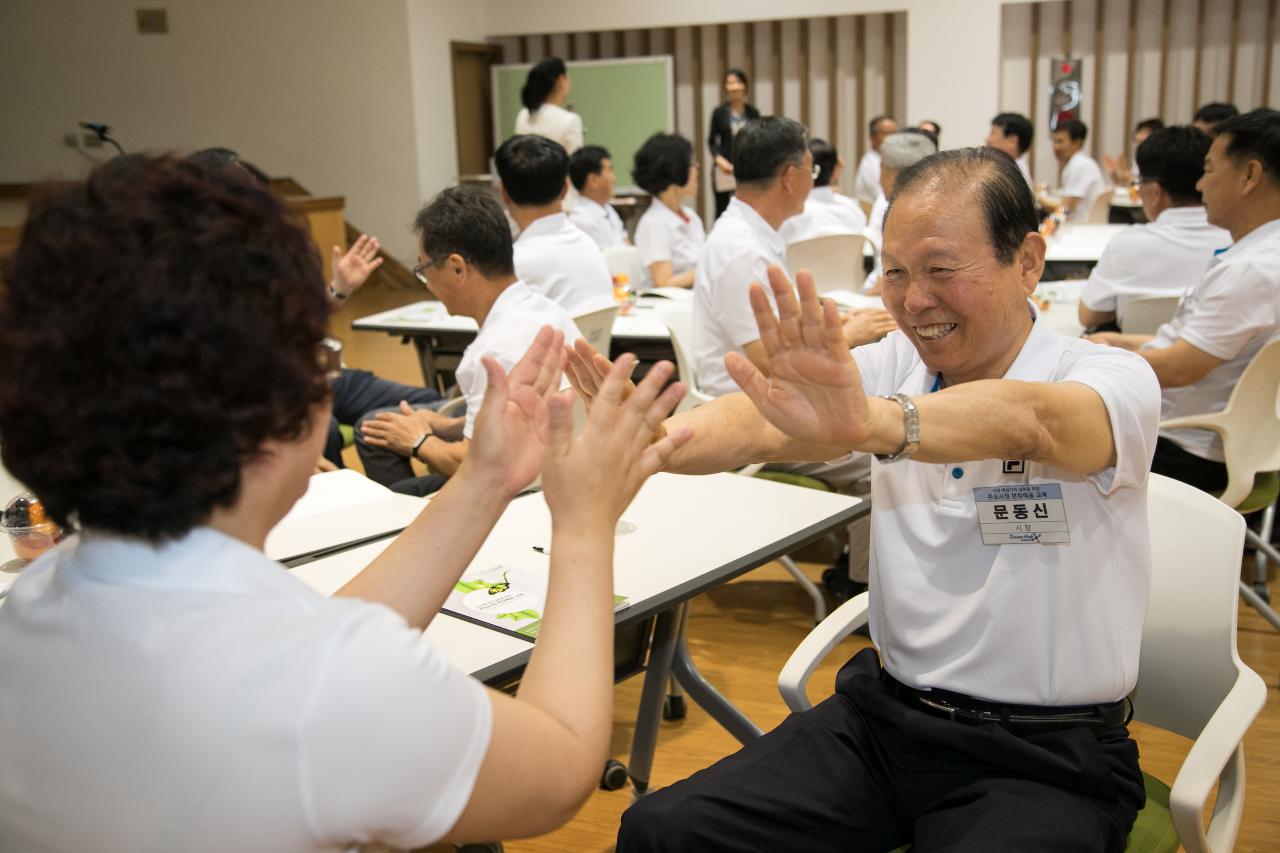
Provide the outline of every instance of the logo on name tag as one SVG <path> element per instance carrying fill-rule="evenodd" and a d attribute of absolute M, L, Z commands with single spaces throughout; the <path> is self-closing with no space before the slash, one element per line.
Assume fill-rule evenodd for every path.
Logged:
<path fill-rule="evenodd" d="M 1002 464 L 1002 472 L 1005 474 L 1021 474 L 1025 473 L 1025 460 L 1004 460 Z"/>

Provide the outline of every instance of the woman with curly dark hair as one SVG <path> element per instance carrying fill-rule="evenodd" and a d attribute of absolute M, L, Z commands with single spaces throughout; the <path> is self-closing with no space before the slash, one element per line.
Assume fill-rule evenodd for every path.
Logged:
<path fill-rule="evenodd" d="M 620 359 L 612 377 L 615 403 L 595 404 L 584 432 L 574 440 L 569 399 L 558 393 L 563 338 L 546 327 L 509 377 L 488 359 L 489 388 L 466 463 L 412 525 L 332 599 L 314 592 L 261 553 L 266 536 L 306 489 L 329 417 L 327 307 L 320 261 L 309 240 L 270 193 L 231 171 L 164 158 L 131 157 L 100 168 L 86 181 L 47 189 L 35 200 L 0 294 L 0 445 L 6 467 L 35 491 L 54 520 L 82 530 L 25 568 L 0 612 L 0 714 L 12 736 L 0 739 L 0 808 L 0 850 L 330 850 L 372 840 L 402 847 L 545 832 L 567 819 L 591 791 L 606 757 L 611 720 L 612 542 L 616 519 L 643 481 L 686 436 L 644 448 L 642 419 L 655 424 L 678 400 L 680 388 L 659 393 L 671 365 L 654 370 L 625 403 L 620 398 L 633 358 Z M 511 498 L 540 470 L 554 521 L 548 613 L 518 696 L 495 693 L 460 672 L 421 634 Z M 520 769 L 555 766 L 529 785 Z"/>
<path fill-rule="evenodd" d="M 705 235 L 702 221 L 697 212 L 685 206 L 685 201 L 697 195 L 698 171 L 691 142 L 678 134 L 657 133 L 646 140 L 634 157 L 633 181 L 651 195 L 651 202 L 637 224 L 635 235 L 635 244 L 653 287 L 693 287 L 696 264 L 701 256 Z"/>

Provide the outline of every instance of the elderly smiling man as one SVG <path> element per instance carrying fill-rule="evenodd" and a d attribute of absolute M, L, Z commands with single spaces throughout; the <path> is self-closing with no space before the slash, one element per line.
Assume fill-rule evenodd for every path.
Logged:
<path fill-rule="evenodd" d="M 750 460 L 825 460 L 853 450 L 874 453 L 870 627 L 877 649 L 859 652 L 838 674 L 835 695 L 699 774 L 640 800 L 622 818 L 618 851 L 888 850 L 909 842 L 914 850 L 1121 850 L 1144 796 L 1136 745 L 1128 736 L 1125 697 L 1134 685 L 1151 568 L 1145 509 L 1147 474 L 1156 439 L 1160 389 L 1149 366 L 1131 353 L 1057 336 L 1040 321 L 1028 299 L 1041 273 L 1045 252 L 1030 191 L 1012 160 L 997 152 L 971 148 L 935 155 L 902 172 L 885 224 L 885 300 L 901 330 L 850 353 L 842 339 L 834 306 L 818 302 L 812 282 L 800 276 L 798 301 L 780 270 L 769 272 L 779 317 L 758 284 L 750 294 L 772 370 L 767 379 L 742 355 L 727 356 L 728 368 L 744 391 L 672 419 L 667 428 L 696 424 L 694 439 L 673 456 L 669 468 L 691 474 L 722 470 Z M 590 397 L 602 363 L 582 347 L 573 362 L 576 383 Z"/>

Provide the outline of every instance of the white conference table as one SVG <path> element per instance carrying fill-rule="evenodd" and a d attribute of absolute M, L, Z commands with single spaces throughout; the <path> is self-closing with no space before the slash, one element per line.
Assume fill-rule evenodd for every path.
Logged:
<path fill-rule="evenodd" d="M 630 605 L 615 614 L 615 628 L 622 630 L 656 617 L 627 771 L 638 793 L 646 791 L 669 678 L 673 673 L 688 695 L 743 743 L 759 735 L 761 730 L 719 693 L 695 668 L 683 634 L 686 601 L 843 526 L 869 511 L 869 505 L 857 498 L 729 474 L 698 476 L 660 474 L 650 478 L 621 519 L 629 531 L 617 536 L 614 559 L 614 591 L 629 598 Z M 521 674 L 534 647 L 530 641 L 440 613 L 424 633 L 424 641 L 434 642 L 455 665 L 482 681 L 499 685 L 509 683 Z M 533 549 L 550 546 L 550 513 L 540 492 L 513 500 L 468 568 L 474 572 L 502 564 L 539 572 L 549 567 L 549 557 Z M 389 538 L 294 566 L 290 572 L 323 594 L 331 594 L 362 569 L 391 542 Z"/>
<path fill-rule="evenodd" d="M 1047 239 L 1046 262 L 1075 262 L 1085 264 L 1096 264 L 1112 238 L 1117 234 L 1134 226 L 1128 225 L 1094 224 L 1068 224 L 1063 226 L 1052 236 Z"/>
<path fill-rule="evenodd" d="M 462 351 L 478 332 L 478 326 L 473 318 L 452 315 L 438 301 L 422 301 L 358 319 L 352 323 L 353 330 L 382 332 L 395 336 L 400 336 L 414 345 L 426 385 L 443 393 L 446 389 L 440 371 L 455 369 Z M 625 348 L 656 346 L 662 350 L 661 357 L 672 358 L 669 332 L 656 309 L 666 297 L 643 297 L 637 300 L 628 314 L 616 316 L 612 329 L 613 339 Z M 675 298 L 689 298 L 687 290 Z"/>

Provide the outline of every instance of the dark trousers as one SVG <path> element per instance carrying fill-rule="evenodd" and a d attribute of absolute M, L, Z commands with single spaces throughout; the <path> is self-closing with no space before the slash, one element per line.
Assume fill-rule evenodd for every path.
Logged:
<path fill-rule="evenodd" d="M 1159 437 L 1153 459 L 1151 471 L 1186 483 L 1207 492 L 1220 492 L 1226 489 L 1227 482 L 1227 471 L 1224 463 L 1205 459 L 1189 452 L 1165 437 Z"/>
<path fill-rule="evenodd" d="M 356 447 L 366 474 L 369 478 L 399 493 L 417 496 L 425 496 L 439 490 L 447 482 L 447 478 L 438 474 L 415 476 L 411 461 L 406 457 L 386 448 L 373 445 L 365 441 L 362 428 L 364 421 L 375 417 L 381 411 L 399 411 L 398 404 L 367 412 L 356 422 L 355 437 Z M 415 409 L 438 408 L 435 403 L 413 405 Z"/>
<path fill-rule="evenodd" d="M 380 378 L 367 371 L 343 368 L 333 384 L 333 412 L 329 424 L 324 453 L 325 458 L 340 468 L 344 467 L 341 455 L 343 447 L 339 424 L 355 424 L 365 415 L 375 410 L 396 407 L 402 399 L 414 405 L 425 405 L 440 399 L 440 395 L 433 389 L 408 385 Z"/>
<path fill-rule="evenodd" d="M 714 192 L 715 206 L 715 217 L 717 220 L 727 208 L 731 200 L 735 194 L 733 190 L 721 192 Z"/>
<path fill-rule="evenodd" d="M 930 851 L 1121 851 L 1145 796 L 1136 745 L 1122 726 L 1097 736 L 1082 727 L 1020 737 L 995 724 L 975 727 L 927 715 L 900 700 L 882 673 L 876 651 L 867 648 L 850 660 L 838 674 L 835 694 L 808 712 L 791 715 L 774 730 L 693 777 L 641 799 L 623 815 L 616 853 L 719 851 L 888 851 L 910 842 L 915 853 Z"/>

